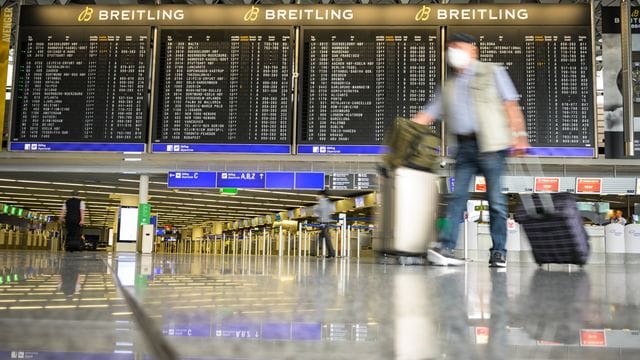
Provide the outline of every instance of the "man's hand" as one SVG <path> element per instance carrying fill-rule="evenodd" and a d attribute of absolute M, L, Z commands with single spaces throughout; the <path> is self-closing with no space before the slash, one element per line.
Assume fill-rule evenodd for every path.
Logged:
<path fill-rule="evenodd" d="M 530 145 L 526 136 L 524 135 L 516 135 L 513 139 L 511 149 L 511 154 L 515 156 L 522 156 L 526 155 L 527 150 L 530 146 Z"/>
<path fill-rule="evenodd" d="M 417 112 L 411 120 L 414 122 L 425 125 L 430 125 L 436 120 L 428 114 L 423 112 Z"/>

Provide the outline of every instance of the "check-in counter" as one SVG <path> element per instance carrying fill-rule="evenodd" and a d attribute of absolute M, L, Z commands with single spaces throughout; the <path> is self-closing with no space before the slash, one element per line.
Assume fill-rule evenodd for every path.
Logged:
<path fill-rule="evenodd" d="M 605 245 L 606 257 L 607 263 L 618 264 L 624 263 L 624 255 L 626 247 L 625 244 L 626 233 L 627 229 L 623 225 L 619 224 L 610 224 L 605 226 Z"/>
<path fill-rule="evenodd" d="M 640 254 L 640 224 L 632 224 L 625 226 L 625 237 L 624 241 L 625 249 L 626 254 Z"/>
<path fill-rule="evenodd" d="M 13 230 L 9 230 L 7 233 L 7 248 L 10 249 L 14 249 L 15 243 L 14 245 L 15 237 L 15 233 Z"/>
<path fill-rule="evenodd" d="M 492 248 L 493 244 L 490 231 L 490 224 L 486 223 L 469 222 L 467 228 L 467 248 L 470 258 L 477 261 L 488 261 L 490 256 L 489 250 Z M 507 250 L 508 261 L 526 261 L 526 254 L 523 255 L 523 242 L 527 242 L 526 238 L 522 239 L 524 232 L 519 224 L 512 219 L 508 219 L 507 226 L 507 242 L 506 246 Z M 464 222 L 460 226 L 460 233 L 456 249 L 460 252 L 464 250 Z"/>
<path fill-rule="evenodd" d="M 478 252 L 475 258 L 478 261 L 484 261 L 488 262 L 490 257 L 489 249 L 493 248 L 492 247 L 492 240 L 490 230 L 490 225 L 487 223 L 473 223 L 477 229 L 477 248 Z"/>
<path fill-rule="evenodd" d="M 591 250 L 591 255 L 587 263 L 594 264 L 605 264 L 605 226 L 584 226 L 589 238 Z"/>

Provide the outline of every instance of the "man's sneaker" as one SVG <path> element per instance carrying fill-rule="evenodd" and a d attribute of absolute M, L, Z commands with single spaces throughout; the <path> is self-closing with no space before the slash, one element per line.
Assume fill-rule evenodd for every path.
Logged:
<path fill-rule="evenodd" d="M 489 262 L 489 267 L 494 267 L 505 268 L 507 264 L 506 255 L 499 251 L 492 251 L 491 256 Z"/>
<path fill-rule="evenodd" d="M 454 254 L 452 250 L 441 248 L 436 247 L 428 250 L 427 258 L 429 262 L 433 265 L 442 266 L 449 266 L 447 265 L 456 266 L 464 265 L 465 261 L 463 259 L 457 258 Z"/>

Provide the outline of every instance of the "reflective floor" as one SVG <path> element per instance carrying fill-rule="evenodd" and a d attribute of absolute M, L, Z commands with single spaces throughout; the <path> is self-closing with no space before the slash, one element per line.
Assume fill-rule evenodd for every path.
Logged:
<path fill-rule="evenodd" d="M 485 263 L 473 263 L 455 269 L 377 264 L 373 259 L 338 259 L 172 255 L 139 256 L 134 254 L 21 252 L 0 251 L 0 359 L 420 359 L 640 359 L 640 265 L 589 265 L 582 272 L 578 267 L 558 266 L 541 269 L 530 263 L 511 264 L 505 272 L 489 269 Z"/>

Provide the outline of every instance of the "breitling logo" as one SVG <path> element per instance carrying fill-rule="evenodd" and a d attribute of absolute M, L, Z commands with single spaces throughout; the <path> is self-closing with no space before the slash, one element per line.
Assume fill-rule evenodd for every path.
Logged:
<path fill-rule="evenodd" d="M 252 22 L 257 20 L 259 13 L 259 8 L 252 6 L 250 10 L 244 15 L 244 21 L 247 21 Z"/>
<path fill-rule="evenodd" d="M 430 8 L 427 6 L 422 6 L 422 8 L 416 13 L 415 18 L 416 21 L 427 21 L 429 18 L 431 12 L 431 8 Z"/>
<path fill-rule="evenodd" d="M 94 10 L 91 8 L 87 6 L 86 8 L 82 10 L 77 19 L 80 22 L 87 22 L 91 20 Z"/>

